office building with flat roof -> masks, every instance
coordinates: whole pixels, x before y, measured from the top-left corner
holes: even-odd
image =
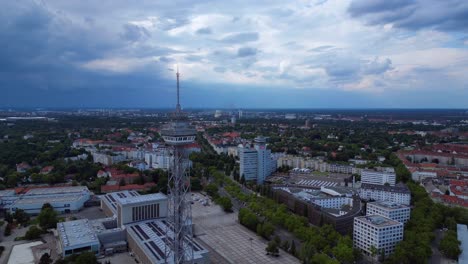
[[[354,217],[353,241],[355,247],[361,250],[365,255],[372,256],[372,247],[376,247],[378,254],[374,257],[379,258],[383,256],[387,256],[393,252],[397,243],[403,239],[403,223],[378,215],[370,215],[368,216]]]
[[[393,168],[379,168],[373,170],[365,169],[361,171],[361,182],[364,184],[386,185],[394,186],[396,182],[396,176],[395,172]]]
[[[411,211],[410,207],[405,205],[388,202],[377,201],[375,202],[371,202],[367,203],[367,208],[366,215],[380,215],[385,217],[405,224],[410,218]]]
[[[142,195],[135,191],[123,191],[121,192],[117,192],[106,194],[101,201],[101,208],[107,216],[115,216],[119,226],[129,223],[151,219],[167,217],[167,196],[161,193]]]
[[[84,207],[84,203],[90,199],[91,193],[86,186],[71,186],[69,187],[56,187],[34,188],[27,190],[22,194],[16,194],[16,196],[9,196],[8,204],[3,207],[11,213],[15,212],[18,209],[22,209],[27,213],[32,215],[39,214],[43,204],[48,203],[54,208],[54,210],[60,213],[65,213],[76,212],[80,210]]]
[[[167,240],[173,239],[174,235],[171,231],[168,236],[165,231],[172,229],[164,219],[153,219],[130,224],[126,225],[128,242],[130,247],[135,254],[139,256],[139,260],[144,264],[161,264],[166,263],[165,258],[165,252],[170,249],[167,246]],[[202,264],[209,263],[208,250],[207,250],[195,241],[193,241],[193,263]],[[185,247],[188,246],[190,239],[185,239]]]
[[[120,228],[125,231],[125,241],[128,242],[128,248],[133,252],[140,262],[144,264],[161,263],[166,263],[165,254],[166,250],[169,250],[168,241],[174,237],[171,227],[166,220],[167,216],[167,206],[168,200],[167,196],[161,193],[142,195],[134,191],[123,191],[119,192],[109,193],[103,196],[101,200],[101,207],[104,212],[110,219],[114,219],[116,228]],[[208,251],[203,247],[194,241],[193,244],[194,262],[199,264],[208,263]],[[111,244],[106,247],[104,242],[100,242],[105,248],[113,248]],[[185,246],[189,246],[190,239],[186,239],[187,243]],[[168,263],[172,263],[171,256]],[[98,229],[105,233],[103,228]],[[103,235],[99,235],[100,240]],[[122,244],[118,242],[118,247]],[[108,238],[107,241],[113,241]],[[111,224],[107,223],[108,227]],[[191,225],[191,223],[186,224]]]
[[[100,249],[100,243],[98,238],[94,231],[92,226],[89,220],[85,219],[78,220],[58,223],[57,226],[60,250],[63,257],[84,252],[89,251],[93,252],[97,254]]]
[[[410,205],[411,195],[410,191],[406,185],[400,183],[394,186],[377,185],[373,184],[367,184],[363,183],[359,192],[360,198],[366,200],[385,201],[393,203],[401,204],[406,205]]]

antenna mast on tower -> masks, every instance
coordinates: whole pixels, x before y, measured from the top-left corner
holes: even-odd
[[[165,142],[170,146],[171,159],[168,181],[168,229],[166,230],[167,244],[165,255],[166,263],[182,264],[183,263],[193,263],[194,254],[193,243],[192,222],[190,188],[190,181],[189,172],[190,162],[188,158],[188,153],[185,146],[194,142],[196,135],[196,131],[190,124],[188,120],[181,110],[179,98],[179,72],[177,67],[176,78],[177,76],[177,103],[174,115],[171,122],[161,131],[162,136]]]

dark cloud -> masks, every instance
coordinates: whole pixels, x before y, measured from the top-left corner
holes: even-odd
[[[128,56],[133,53],[129,48],[128,40],[139,38],[132,28],[126,28],[133,33],[126,34],[127,39],[122,38],[122,35],[111,33],[81,18],[71,17],[67,13],[54,11],[50,9],[40,1],[5,1],[0,17],[0,93],[0,105],[31,105],[46,104],[53,105],[74,104],[80,100],[86,101],[86,96],[90,101],[90,105],[100,100],[111,91],[123,90],[133,87],[148,87],[150,83],[163,83],[162,72],[162,66],[157,63],[150,63],[138,73],[131,74],[112,75],[98,71],[93,71],[83,67],[88,62],[114,56]],[[172,52],[167,49],[148,47],[141,52],[160,56]],[[23,101],[25,93],[29,99]],[[143,81],[149,82],[144,85]]]
[[[212,29],[209,27],[203,27],[205,28],[201,28],[197,30],[196,29],[196,34],[201,35],[205,35],[212,34]]]
[[[258,32],[243,32],[241,33],[237,33],[231,34],[220,40],[227,43],[242,43],[256,41],[259,39],[259,35]]]
[[[122,38],[128,41],[133,42],[134,42],[146,39],[150,37],[150,33],[146,28],[131,24],[125,24],[124,27],[124,31],[121,35]]]
[[[244,57],[253,56],[257,54],[257,49],[255,48],[247,47],[243,47],[238,49],[237,54],[238,57]]]
[[[432,28],[443,31],[468,31],[468,1],[464,0],[446,0],[442,1],[436,0],[353,0],[348,8],[348,12],[353,17],[364,19],[369,25],[378,24],[382,25],[392,23],[395,27],[413,30],[417,30],[425,28]]]

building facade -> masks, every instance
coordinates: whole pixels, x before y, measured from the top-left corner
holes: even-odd
[[[407,186],[402,184],[399,184],[395,186],[390,186],[370,184],[366,184],[362,183],[360,191],[360,198],[366,200],[385,201],[393,203],[401,204],[406,205],[410,205],[411,198],[411,194]]]
[[[259,184],[263,184],[265,178],[273,173],[276,169],[276,162],[272,156],[271,150],[267,149],[266,144],[266,139],[262,137],[258,137],[255,139],[255,143],[253,147],[248,145],[240,145],[238,148],[238,152],[240,164],[240,177],[244,177],[245,180],[250,181],[255,181]]]
[[[86,186],[72,186],[70,187],[56,187],[36,188],[30,189],[20,194],[15,194],[8,197],[8,204],[4,208],[11,213],[13,213],[18,209],[22,209],[27,213],[33,215],[39,214],[44,204],[49,203],[57,213],[65,213],[76,212],[80,210],[84,207],[84,203],[90,199],[91,193]]]
[[[386,185],[394,186],[396,182],[396,175],[393,168],[381,168],[377,170],[369,170],[365,169],[361,171],[361,182],[367,184],[383,185],[388,184]]]
[[[387,256],[393,252],[397,243],[403,239],[403,223],[398,222],[388,218],[378,215],[372,215],[368,216],[354,217],[353,240],[354,246],[359,249],[365,254],[369,256],[373,256],[372,248],[373,246],[377,250],[375,258]]]
[[[380,215],[385,217],[405,224],[410,218],[411,211],[410,207],[405,205],[388,202],[367,202],[367,208],[366,215]]]

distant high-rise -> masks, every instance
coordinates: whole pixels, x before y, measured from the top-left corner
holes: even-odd
[[[234,114],[232,117],[231,115],[231,124],[234,125],[236,124],[236,118]]]
[[[245,180],[249,181],[254,180],[259,184],[262,184],[267,176],[271,175],[271,173],[275,171],[276,167],[276,161],[272,158],[271,154],[271,150],[266,148],[266,139],[263,137],[258,137],[253,141],[255,142],[254,147],[247,145],[243,145],[239,146],[238,152],[240,164],[240,176],[243,176]]]
[[[241,110],[239,110],[238,113],[238,118],[241,119],[243,115],[243,111]]]
[[[170,147],[170,151],[173,158],[170,166],[168,182],[168,217],[169,227],[166,231],[166,235],[173,238],[168,241],[168,247],[166,250],[166,262],[178,264],[183,263],[193,263],[193,255],[194,251],[193,246],[192,222],[191,213],[191,198],[189,194],[190,190],[189,164],[188,153],[183,147],[194,142],[196,135],[196,131],[190,124],[186,115],[182,112],[179,100],[179,72],[177,68],[176,78],[177,76],[177,103],[175,112],[173,113],[172,120],[161,132],[163,139]]]

